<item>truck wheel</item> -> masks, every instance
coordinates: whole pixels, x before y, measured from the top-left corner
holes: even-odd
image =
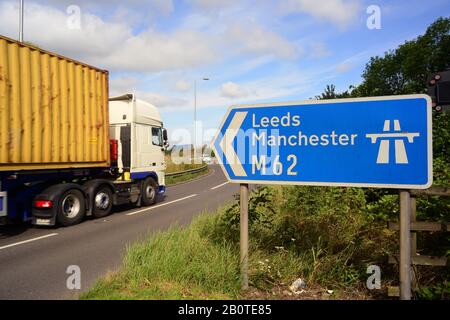
[[[95,192],[93,198],[93,204],[92,202],[93,208],[92,213],[95,218],[101,218],[106,216],[110,214],[112,209],[113,203],[113,195],[111,189],[104,185],[98,188]]]
[[[141,201],[144,206],[148,206],[152,205],[156,202],[157,190],[157,185],[155,181],[152,178],[148,177],[143,183],[142,188]]]
[[[59,200],[57,211],[57,220],[60,225],[65,226],[69,226],[77,224],[81,221],[85,214],[85,202],[84,195],[79,190],[75,189],[70,189],[61,196]]]

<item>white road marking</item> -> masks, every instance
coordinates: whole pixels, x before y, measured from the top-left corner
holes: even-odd
[[[223,186],[229,183],[228,181],[226,182],[211,188],[211,190],[214,190]]]
[[[31,239],[22,241],[15,243],[7,245],[0,247],[0,250],[15,246],[31,242],[46,238],[58,235],[58,233],[51,233],[53,234],[48,234],[43,236]]]
[[[154,206],[150,207],[140,210],[128,213],[125,215],[129,216],[146,211],[152,210],[162,206],[168,205],[170,204],[184,200],[197,196],[199,194],[194,194],[178,199],[164,203]]]

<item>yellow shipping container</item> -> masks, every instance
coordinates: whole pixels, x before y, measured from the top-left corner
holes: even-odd
[[[108,76],[108,72],[50,52],[0,36],[0,171],[61,168],[94,167],[109,166],[109,154]]]

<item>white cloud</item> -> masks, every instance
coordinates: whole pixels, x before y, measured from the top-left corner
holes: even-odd
[[[167,15],[173,12],[174,8],[174,6],[172,0],[153,0],[151,1],[150,1],[157,10],[162,13]],[[121,0],[119,1],[124,1],[122,0]],[[147,3],[149,2],[147,1],[146,1]]]
[[[157,93],[142,91],[137,91],[136,96],[137,98],[145,101],[150,103],[154,105],[158,108],[164,109],[169,108],[173,110],[181,109],[186,107],[189,102],[184,99],[175,97],[171,97]]]
[[[193,30],[202,31],[211,30],[213,25],[214,26],[218,26],[215,23],[213,16],[197,13],[193,13],[188,15],[183,19],[183,20],[179,28],[182,29]]]
[[[192,85],[188,82],[184,80],[177,80],[175,84],[175,88],[179,91],[186,91],[190,90],[191,86]]]
[[[249,53],[261,55],[272,54],[283,59],[292,59],[298,56],[300,52],[297,47],[286,39],[275,33],[261,26],[254,23],[235,23],[237,24],[231,25],[225,33],[224,40],[228,46],[227,50],[236,50],[242,53]]]
[[[169,33],[160,33],[149,29],[134,36],[131,27],[124,23],[107,22],[92,14],[82,13],[81,29],[71,29],[67,28],[68,15],[63,11],[50,7],[28,2],[25,8],[25,26],[24,39],[46,49],[104,68],[112,70],[125,71],[153,72],[162,70],[188,68],[206,64],[216,60],[218,55],[207,36],[198,32],[180,30]],[[0,6],[0,33],[12,37],[17,37],[17,26],[18,6],[16,2],[2,2]]]
[[[112,68],[117,70],[144,71],[148,72],[175,69],[179,69],[198,66],[214,62],[217,58],[216,50],[210,44],[208,40],[205,41],[205,36],[197,32],[180,30],[170,34],[159,33],[153,30],[149,30],[136,36],[129,37],[114,49],[113,53],[101,60]]]
[[[327,48],[325,43],[321,42],[315,42],[310,45],[310,49],[309,54],[312,58],[322,58],[327,57],[331,55],[331,53]]]
[[[240,98],[245,97],[249,94],[243,90],[239,85],[233,82],[227,82],[221,85],[221,96],[228,98]]]
[[[309,0],[286,0],[281,5],[281,11],[286,14],[295,13],[305,13],[321,19],[328,20],[341,27],[347,26],[356,16],[361,7],[359,1],[360,0],[329,0],[325,1]]]
[[[286,101],[293,96],[305,95],[306,99],[315,95],[319,89],[323,84],[331,81],[336,78],[335,66],[325,66],[321,69],[313,68],[306,70],[296,67],[292,67],[288,73],[281,71],[276,74],[271,74],[241,83],[227,86],[233,89],[228,93],[242,93],[242,96],[233,97],[222,95],[223,84],[218,93],[216,89],[211,89],[207,91],[202,91],[202,100],[198,107],[199,109],[217,107],[224,107],[228,106],[230,102],[230,98],[236,99],[236,103],[252,103]]]
[[[367,49],[363,51],[359,52],[340,62],[336,65],[333,71],[339,73],[345,73],[349,71],[357,66],[363,67],[365,63],[370,57],[370,53]]]
[[[339,73],[345,73],[352,69],[352,64],[348,62],[344,62],[342,63],[337,65],[336,67],[336,71]]]
[[[116,78],[110,79],[110,94],[111,96],[120,95],[128,93],[132,93],[136,91],[138,86],[140,83],[139,79],[135,77],[127,76],[121,76]]]
[[[126,19],[117,19],[107,20],[86,11],[81,12],[81,29],[68,29],[67,24],[69,15],[62,9],[39,4],[32,2],[27,2],[25,9],[25,40],[51,51],[103,68],[113,71],[142,72],[155,72],[171,70],[180,70],[201,67],[226,60],[243,54],[255,59],[267,55],[276,57],[280,59],[292,59],[299,56],[300,51],[297,46],[281,36],[255,22],[241,22],[229,25],[222,22],[222,27],[213,32],[209,32],[206,28],[202,30],[176,28],[172,31],[162,32],[148,27],[136,33]],[[17,37],[17,26],[18,6],[17,2],[7,1],[0,3],[0,32],[11,37]],[[119,9],[116,14],[121,14]]]
[[[130,76],[126,75],[110,79],[110,96],[117,96],[129,93],[135,94],[137,98],[150,103],[154,105],[162,110],[177,111],[188,108],[191,102],[188,98],[183,95],[179,96],[179,93],[174,93],[173,88],[170,90],[153,90],[146,86],[148,79],[142,79],[137,76]],[[186,81],[183,85],[190,85]],[[182,87],[181,83],[183,80],[178,84]]]
[[[81,29],[70,29],[67,27],[68,15],[64,12],[50,7],[38,5],[33,3],[27,3],[25,9],[24,40],[29,41],[43,48],[56,51],[65,54],[70,53],[72,57],[81,58],[97,55],[102,56],[107,55],[109,50],[118,44],[118,42],[125,38],[130,34],[130,30],[126,25],[120,24],[106,23],[94,15],[86,14],[82,14]],[[5,2],[0,5],[0,27],[1,33],[9,36],[15,38],[17,37],[17,27],[18,7],[17,3]]]
[[[162,15],[160,14],[167,15],[173,12],[174,9],[173,0],[129,0],[125,1],[121,0],[75,0],[34,0],[33,2],[42,4],[63,7],[67,7],[71,5],[78,5],[82,10],[86,9],[106,12],[118,8],[122,9],[125,4],[126,8],[135,11],[145,11],[147,15],[151,15],[155,14]],[[27,6],[29,2],[25,1],[25,5]]]
[[[310,70],[304,70],[294,67],[288,73],[280,72],[276,74],[272,74],[243,82],[239,84],[229,81],[217,87],[204,88],[198,96],[197,105],[197,110],[213,108],[224,108],[230,105],[230,99],[234,100],[234,103],[252,103],[286,101],[293,96],[303,95],[307,99],[314,96],[326,83],[330,83],[336,77],[335,66],[329,66],[319,70],[313,68]],[[168,91],[163,97],[151,95],[146,97],[144,92],[143,96],[159,106],[163,106],[165,112],[176,112],[192,110],[193,106],[193,98],[189,93],[185,93],[182,97],[169,98],[170,93]]]
[[[218,9],[231,7],[240,2],[239,0],[188,0],[189,3],[194,7],[198,9],[205,10],[216,10]]]

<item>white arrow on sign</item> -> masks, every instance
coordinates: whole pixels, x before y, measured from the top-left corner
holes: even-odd
[[[245,177],[247,175],[234,149],[233,142],[234,139],[237,135],[242,124],[245,119],[247,112],[236,112],[229,126],[226,130],[223,138],[220,142],[220,147],[221,147],[229,165],[235,176]]]

